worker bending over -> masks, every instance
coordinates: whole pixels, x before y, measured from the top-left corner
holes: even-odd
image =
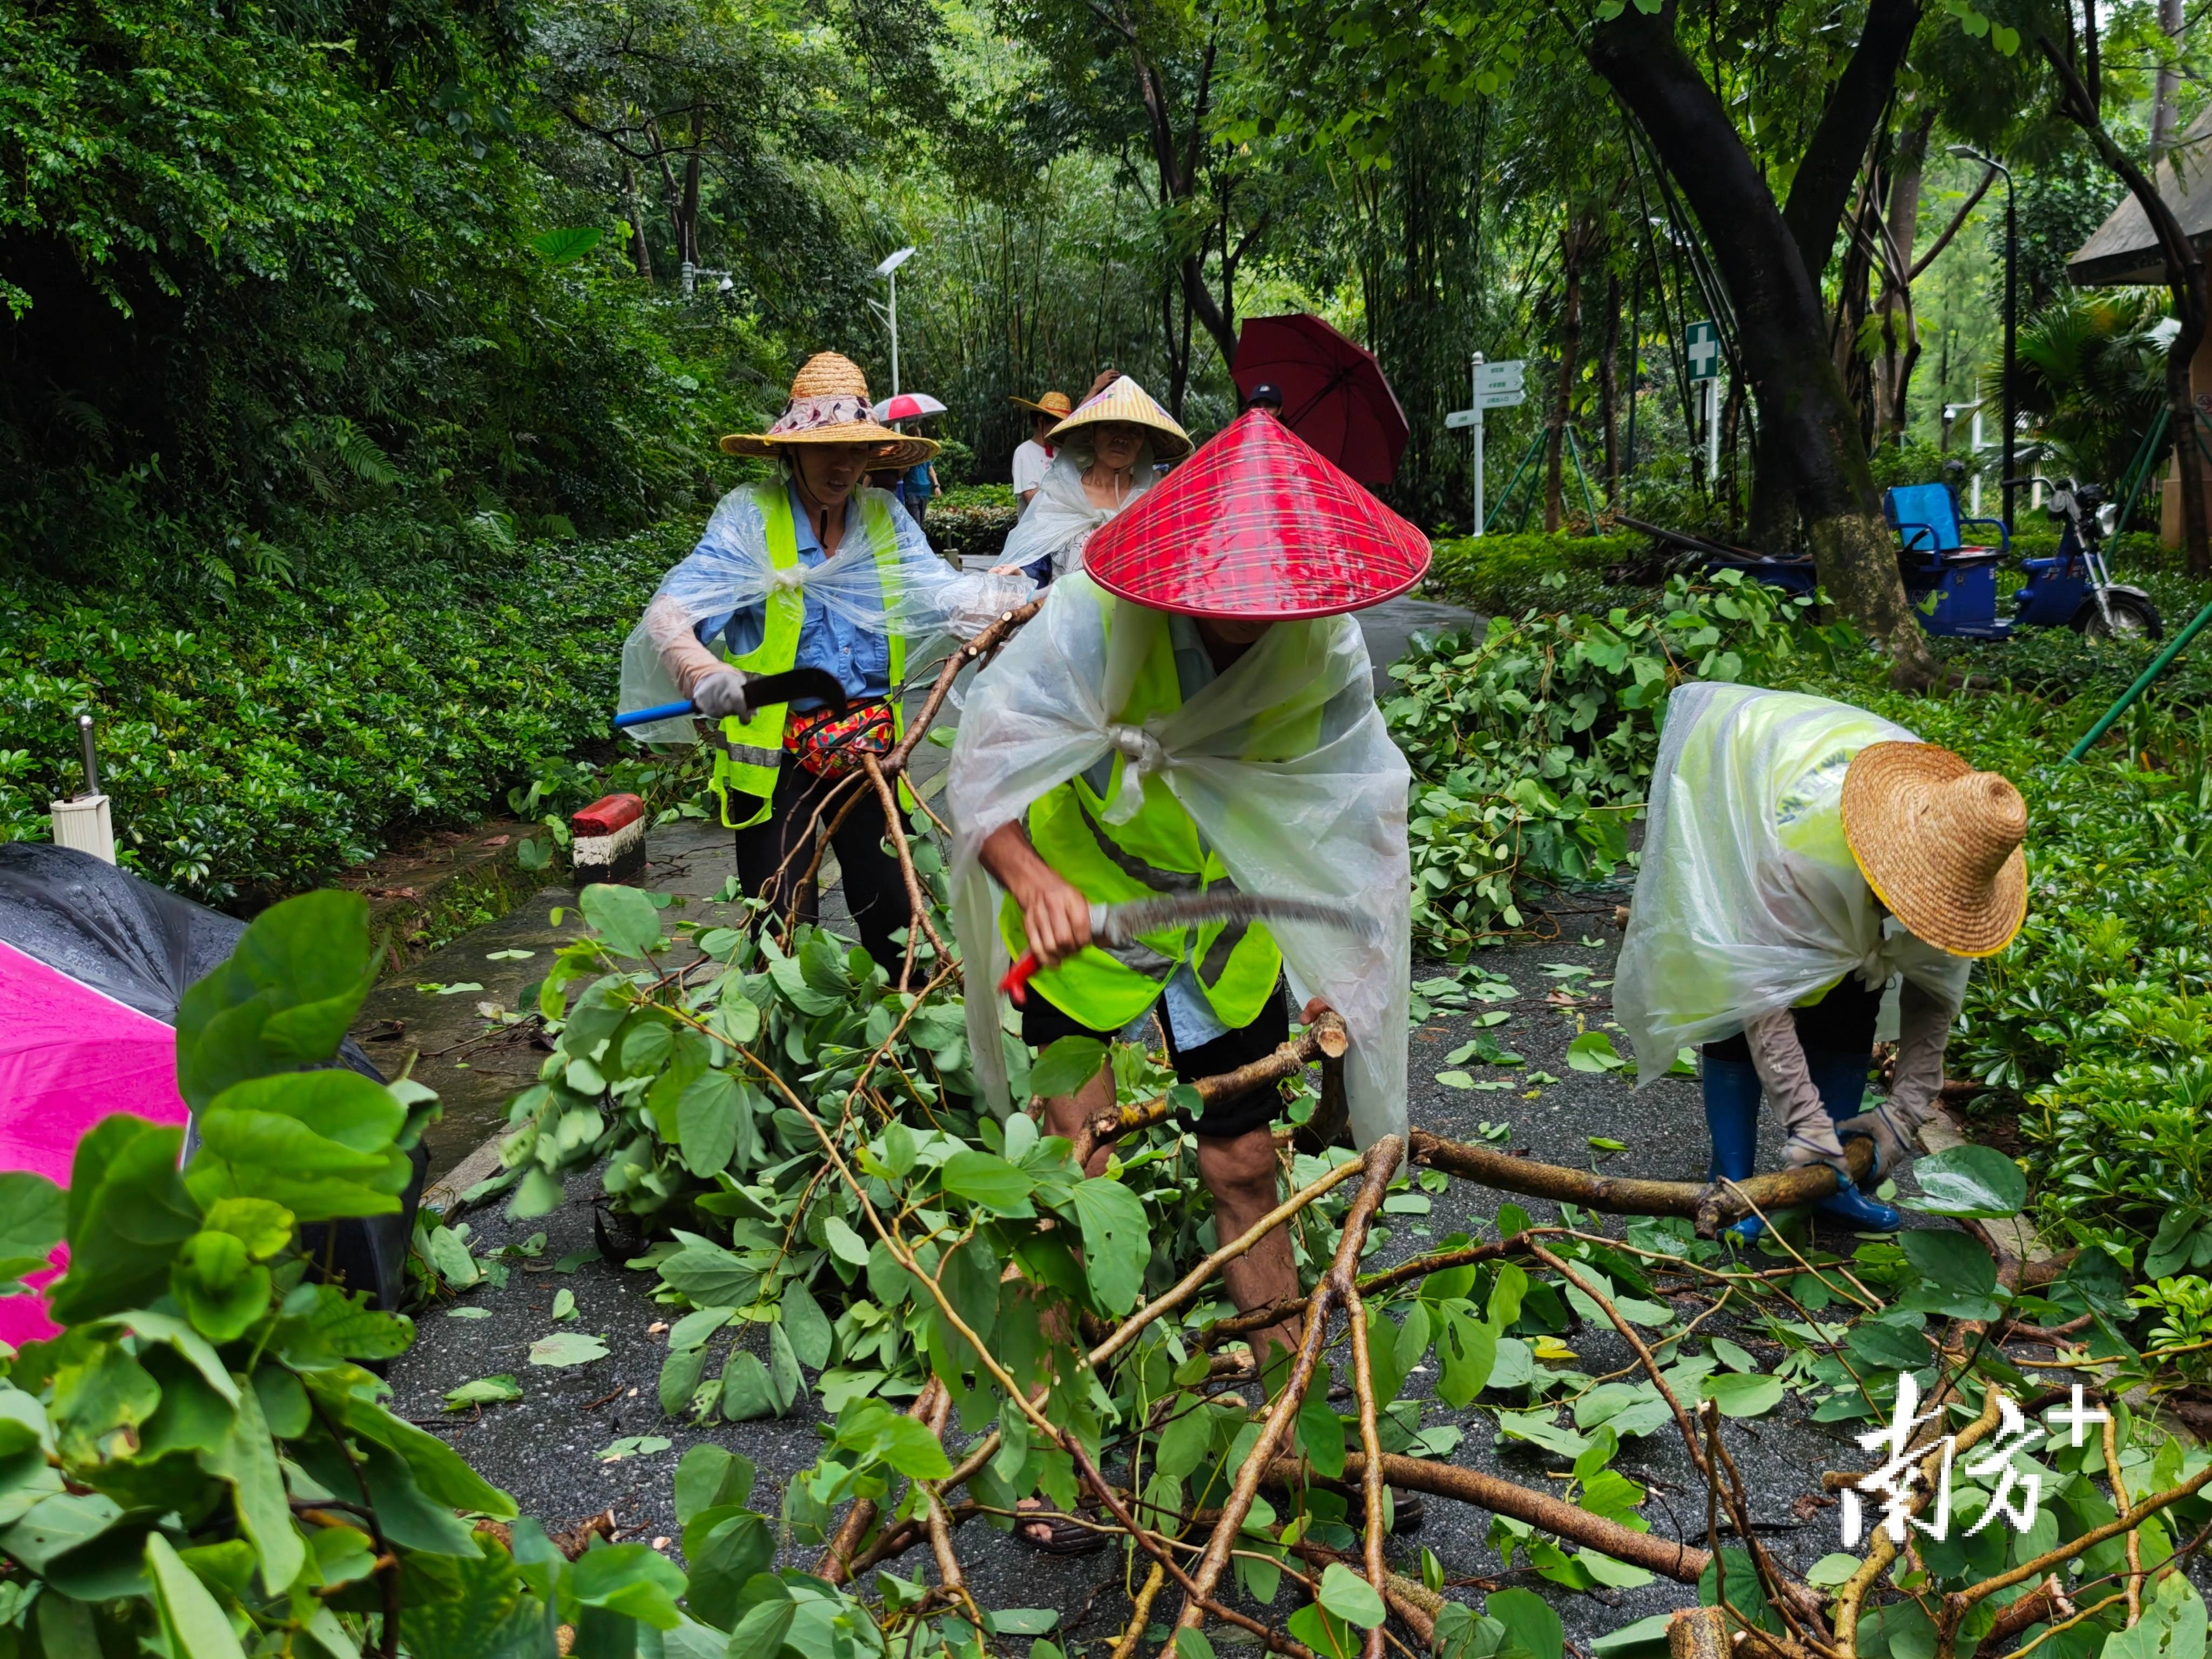
[[[1787,1164],[1844,1165],[1843,1139],[1864,1134],[1876,1152],[1863,1190],[1847,1184],[1820,1211],[1869,1231],[1896,1229],[1899,1212],[1869,1194],[1909,1161],[1941,1087],[1944,1045],[1973,960],[2000,951],[2019,930],[2026,912],[2025,805],[2012,783],[1869,713],[1826,698],[1701,683],[1672,694],[1652,783],[1642,867],[1617,971],[1614,1008],[1637,1052],[1638,1085],[1667,1073],[1682,1044],[1703,1043],[1703,1099],[1713,1148],[1708,1179],[1745,1180],[1754,1170],[1759,1099],[1771,1096],[1782,1121]],[[1885,991],[1897,985],[1896,1069],[1887,1101],[1866,1110],[1863,1101]],[[1742,1243],[1756,1238],[1764,1224],[1749,1217],[1729,1231]]]

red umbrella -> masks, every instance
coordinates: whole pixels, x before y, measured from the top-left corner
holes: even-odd
[[[887,422],[898,420],[915,419],[945,412],[946,406],[940,401],[926,393],[902,393],[886,399],[874,407],[873,415],[878,422]]]
[[[1283,394],[1283,420],[1299,437],[1360,483],[1376,486],[1391,482],[1410,434],[1409,422],[1375,357],[1314,314],[1299,313],[1249,319],[1243,326],[1232,374],[1240,392],[1247,397],[1261,384],[1273,384]]]

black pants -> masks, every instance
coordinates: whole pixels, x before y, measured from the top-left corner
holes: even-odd
[[[791,908],[792,886],[807,869],[821,833],[846,805],[842,799],[815,817],[821,804],[839,781],[817,777],[786,755],[767,819],[734,832],[737,871],[747,896],[767,896],[777,921]],[[840,866],[842,893],[863,945],[896,981],[905,948],[891,939],[910,919],[909,902],[896,857],[889,848],[884,816],[866,778],[854,784],[864,798],[830,840]],[[817,884],[810,881],[797,908],[799,921],[817,921]]]
[[[1178,1080],[1185,1083],[1231,1072],[1271,1055],[1289,1036],[1289,1017],[1283,988],[1279,981],[1274,992],[1253,1022],[1187,1050],[1178,1048],[1164,1010],[1159,1023],[1167,1033],[1170,1057]],[[1228,1139],[1269,1127],[1282,1110],[1280,1098],[1274,1085],[1261,1085],[1206,1107],[1194,1120],[1178,1114],[1199,1135]],[[1022,1012],[1022,1038],[1028,1046],[1041,1049],[1063,1036],[1080,1035],[1110,1042],[1117,1033],[1089,1029],[1033,989]]]

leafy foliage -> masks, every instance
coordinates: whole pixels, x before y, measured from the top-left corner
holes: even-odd
[[[1627,823],[1640,812],[1668,691],[1686,678],[1768,683],[1826,665],[1852,648],[1850,631],[1807,622],[1808,605],[1729,572],[1711,589],[1672,578],[1655,610],[1616,607],[1603,619],[1573,613],[1493,619],[1480,644],[1469,647],[1462,635],[1422,642],[1390,672],[1402,688],[1384,711],[1416,774],[1411,822],[1416,931],[1435,951],[1459,960],[1498,926],[1519,928],[1526,885],[1584,883],[1610,878],[1627,854]]]
[[[95,1630],[185,1659],[239,1659],[246,1639],[347,1659],[366,1649],[372,1621],[422,1659],[481,1652],[487,1632],[551,1652],[556,1624],[675,1627],[684,1575],[641,1544],[595,1549],[574,1564],[443,1443],[387,1410],[377,1368],[410,1346],[412,1322],[312,1275],[299,1223],[397,1209],[410,1148],[435,1109],[419,1085],[379,1085],[331,1062],[374,971],[363,900],[322,892],[276,906],[255,921],[228,965],[191,989],[179,1012],[180,1080],[204,1141],[180,1173],[181,1131],[120,1115],[100,1121],[79,1144],[66,1195],[33,1176],[9,1176],[5,1294],[59,1241],[71,1245],[67,1273],[49,1288],[58,1335],[27,1344],[0,1364],[0,1554],[12,1568],[0,1596],[0,1638],[12,1652],[89,1651]]]

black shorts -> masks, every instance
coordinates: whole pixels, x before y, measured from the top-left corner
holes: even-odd
[[[1170,1054],[1177,1079],[1182,1083],[1221,1074],[1269,1056],[1289,1037],[1289,1017],[1281,981],[1253,1021],[1186,1051],[1176,1048],[1171,1029],[1167,1032]],[[1261,1085],[1208,1106],[1189,1126],[1200,1135],[1224,1139],[1268,1128],[1281,1112],[1281,1100],[1273,1084]],[[1118,1033],[1088,1029],[1038,993],[1032,992],[1022,1012],[1022,1038],[1037,1050],[1067,1036],[1087,1036],[1110,1042]],[[1164,1029],[1172,1024],[1164,1018],[1159,1023]]]

